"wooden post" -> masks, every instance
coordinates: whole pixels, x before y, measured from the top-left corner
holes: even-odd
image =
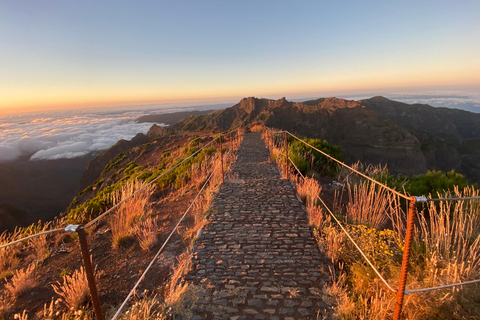
[[[77,233],[81,248],[82,255],[89,287],[92,300],[95,312],[96,318],[98,320],[104,320],[97,291],[94,274],[90,258],[90,254],[84,229],[82,225],[78,225],[80,226],[76,226],[75,230]]]
[[[224,183],[224,168],[223,157],[223,153],[222,140],[223,136],[221,134],[219,138],[220,142],[220,151],[221,167],[222,183]]]
[[[286,163],[286,167],[285,172],[286,178],[288,181],[289,177],[289,168],[288,147],[288,142],[287,133],[285,130],[284,134],[285,138],[285,147]]]
[[[404,298],[405,292],[406,283],[408,271],[408,266],[410,257],[414,226],[415,217],[417,212],[417,208],[416,207],[417,201],[415,197],[412,197],[409,204],[409,208],[407,218],[407,228],[406,232],[404,249],[399,286],[397,293],[396,308],[395,306],[394,320],[400,320],[401,316]]]

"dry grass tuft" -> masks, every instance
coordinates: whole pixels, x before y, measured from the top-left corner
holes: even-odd
[[[120,318],[122,320],[151,320],[149,319],[162,320],[167,318],[163,314],[162,305],[157,295],[147,299],[146,294],[143,299],[135,302]]]
[[[308,216],[310,225],[311,225],[319,230],[323,230],[326,226],[327,227],[331,225],[331,219],[329,214],[324,211],[321,207],[310,206],[306,208],[308,212]]]
[[[12,276],[15,270],[18,268],[20,261],[18,257],[18,253],[20,252],[20,246],[18,245],[16,246],[10,246],[0,250],[0,279],[8,278]],[[0,245],[6,244],[12,242],[16,240],[20,237],[21,233],[21,229],[15,229],[13,233],[3,232],[0,236]]]
[[[19,313],[15,314],[13,319],[24,320],[28,320],[28,313],[27,315],[26,310],[23,310],[23,313]]]
[[[363,182],[353,185],[348,184],[347,188],[349,195],[349,202],[346,209],[347,221],[350,221],[358,225],[365,225],[377,229],[383,228],[388,220],[388,216],[386,215],[386,211],[389,202],[389,198],[385,189],[379,188],[374,184],[369,182]]]
[[[48,243],[46,234],[45,236],[40,236],[35,238],[30,241],[30,245],[33,247],[35,254],[35,259],[38,261],[42,262],[46,259],[50,257],[49,243]]]
[[[35,278],[34,272],[37,264],[31,264],[25,269],[21,269],[16,272],[11,279],[11,281],[6,283],[5,287],[10,294],[15,298],[31,289],[36,286],[37,282]]]
[[[140,246],[143,250],[147,252],[151,250],[158,242],[157,236],[158,222],[158,218],[148,217],[145,221],[141,222],[135,229],[134,234],[138,241]]]
[[[252,132],[263,132],[263,126],[261,125],[255,124],[257,125],[252,126],[250,130]]]
[[[420,234],[426,245],[426,254],[432,266],[443,266],[443,273],[448,275],[449,280],[459,281],[458,280],[480,276],[480,204],[478,200],[465,200],[467,201],[443,202],[438,203],[432,202],[428,202],[427,210],[429,214],[428,220],[423,213],[419,215],[421,230]],[[472,188],[467,188],[461,193],[457,188],[453,194],[448,196],[459,197],[474,197],[479,195],[480,191]],[[437,276],[441,276],[437,271]]]
[[[323,188],[319,185],[318,181],[313,178],[307,177],[303,178],[295,176],[292,176],[292,178],[296,184],[297,191],[300,196],[305,203],[306,207],[315,207],[319,204],[318,202],[318,198]]]
[[[63,302],[72,310],[76,310],[82,306],[86,301],[89,295],[89,290],[88,283],[85,271],[83,267],[79,268],[81,269],[75,271],[72,275],[67,275],[63,276],[63,283],[57,282],[57,285],[51,285],[56,293],[63,298]]]
[[[146,185],[146,183],[138,181],[133,181],[135,182],[128,183],[119,191],[112,193],[111,197],[112,205],[115,205],[123,201],[142,188],[145,188],[140,192],[120,205],[119,207],[111,218],[110,223],[112,234],[112,247],[117,248],[134,239],[134,233],[137,228],[135,224],[142,223],[151,212],[149,200],[155,188],[153,185]]]

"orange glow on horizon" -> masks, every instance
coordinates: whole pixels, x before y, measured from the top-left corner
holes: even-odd
[[[122,88],[105,88],[104,92],[100,92],[100,89],[90,90],[86,89],[76,92],[69,90],[59,91],[33,90],[27,93],[16,92],[0,98],[0,114],[7,114],[49,110],[141,105],[169,103],[208,102],[236,101],[247,96],[267,97],[272,96],[276,97],[283,96],[287,97],[305,94],[313,95],[330,94],[334,92],[342,93],[373,92],[381,92],[385,90],[401,90],[405,88],[439,87],[454,86],[452,87],[480,86],[480,72],[471,72],[467,75],[458,73],[446,76],[447,72],[439,72],[435,74],[421,75],[408,73],[384,75],[380,82],[378,75],[351,75],[342,77],[338,75],[333,77],[313,79],[279,79],[274,88],[266,86],[261,87],[257,85],[237,87],[226,85],[215,88],[211,85],[200,86],[196,88],[176,88],[167,93],[160,90],[134,88],[130,90]]]

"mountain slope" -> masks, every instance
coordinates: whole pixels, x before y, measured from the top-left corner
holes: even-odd
[[[304,136],[324,139],[331,143],[341,145],[345,159],[352,162],[358,160],[368,163],[387,165],[391,173],[417,174],[436,169],[446,171],[453,169],[466,175],[473,181],[480,181],[480,115],[465,111],[445,108],[436,108],[421,104],[410,105],[378,97],[360,101],[356,101],[334,98],[325,98],[297,103],[288,101],[284,98],[277,100],[250,97],[243,99],[233,107],[210,114],[190,118],[177,124],[175,128],[189,130],[201,127],[228,129],[241,123],[248,123],[260,120],[269,126],[290,131]]]

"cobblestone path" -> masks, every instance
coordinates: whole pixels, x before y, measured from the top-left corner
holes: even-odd
[[[319,251],[307,221],[307,214],[297,198],[295,190],[291,182],[281,178],[277,166],[268,161],[269,154],[259,133],[250,133],[245,135],[239,151],[237,160],[233,167],[233,174],[236,180],[226,181],[212,204],[214,212],[209,218],[209,222],[197,242],[193,257],[193,269],[186,275],[186,280],[200,287],[199,299],[193,307],[193,319],[317,319],[330,318],[328,306],[322,299],[322,289],[326,282],[330,281],[326,259]]]

